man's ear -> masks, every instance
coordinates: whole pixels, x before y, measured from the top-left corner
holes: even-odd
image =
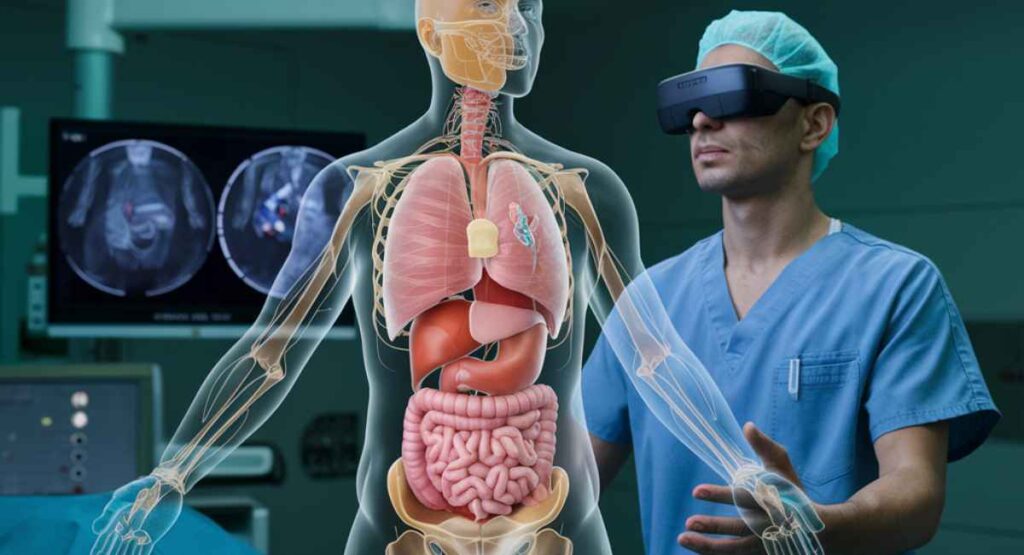
[[[801,143],[801,147],[808,151],[812,151],[822,144],[828,136],[834,126],[836,115],[833,106],[824,102],[811,104],[803,109],[803,125],[804,131]]]
[[[429,18],[420,18],[417,23],[417,34],[422,47],[431,55],[437,57],[441,57],[442,45],[440,37],[437,33],[434,20]]]

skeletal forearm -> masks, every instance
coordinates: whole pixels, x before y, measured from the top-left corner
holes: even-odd
[[[725,480],[731,483],[741,468],[758,465],[757,459],[743,440],[741,430],[725,400],[704,368],[687,360],[687,352],[670,348],[663,359],[650,365],[638,364],[633,368],[623,367],[648,407],[675,436]],[[636,358],[643,355],[637,354],[627,358]]]
[[[233,449],[251,435],[279,406],[316,346],[326,333],[348,296],[348,287],[337,288],[342,284],[338,277],[345,269],[337,269],[337,255],[333,245],[329,245],[304,280],[270,313],[268,324],[252,330],[225,356],[205,381],[155,474],[183,492],[188,490]]]
[[[731,482],[741,467],[758,465],[756,457],[743,437],[742,432],[721,392],[702,364],[677,334],[648,275],[642,274],[635,277],[617,299],[612,313],[605,323],[604,333],[624,370],[649,408],[674,435],[725,479]]]
[[[205,422],[200,414],[189,414],[182,423],[179,432],[168,446],[154,474],[172,485],[183,493],[195,485],[232,451],[252,435],[280,405],[285,396],[284,391],[272,391],[282,382],[264,379],[259,383],[239,391],[237,396],[225,400]]]
[[[255,363],[251,358],[243,357],[212,372],[202,386],[200,392],[165,452],[154,474],[184,493],[190,489],[231,451],[247,439],[276,410],[290,387]]]
[[[596,212],[582,184],[569,180],[562,183],[563,194],[584,223],[596,270],[605,287],[607,300],[615,305],[610,311],[599,308],[596,312],[603,327],[603,332],[627,375],[649,408],[674,435],[725,479],[731,481],[741,467],[757,464],[757,459],[743,438],[742,432],[722,394],[702,364],[678,335],[639,257],[638,245],[631,242],[626,262],[622,263],[609,246]]]
[[[164,454],[157,475],[187,491],[234,449],[259,428],[281,404],[317,345],[326,333],[347,298],[348,291],[336,291],[337,280],[319,280],[317,272],[308,283],[308,288],[293,301],[289,298],[280,304],[274,320],[280,324],[271,324],[259,335],[254,331],[243,338],[206,379],[174,438]],[[311,290],[318,293],[315,300],[309,300]]]
[[[730,484],[740,468],[758,464],[757,459],[743,439],[742,432],[722,394],[706,370],[678,336],[664,314],[656,295],[646,276],[641,276],[633,281],[619,298],[611,315],[604,322],[603,333],[627,376],[650,410],[678,439]]]

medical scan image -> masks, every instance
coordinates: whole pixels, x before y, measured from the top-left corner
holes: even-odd
[[[63,185],[60,201],[58,226],[61,248],[69,264],[82,279],[97,289],[116,296],[156,296],[172,291],[189,281],[202,266],[212,245],[214,206],[213,195],[199,169],[182,153],[167,145],[149,140],[134,139],[110,143],[95,150],[78,163]]]
[[[301,202],[305,218],[322,219],[330,217],[324,209],[324,199],[322,194],[313,193],[306,199],[307,190],[314,176],[336,159],[326,153],[306,146],[280,146],[264,150],[247,159],[235,169],[220,198],[217,227],[221,249],[235,274],[252,288],[266,295],[290,252]]]

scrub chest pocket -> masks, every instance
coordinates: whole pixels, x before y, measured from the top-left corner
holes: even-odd
[[[800,479],[808,486],[820,486],[850,473],[854,469],[857,426],[860,410],[860,368],[858,352],[853,350],[797,354],[773,366],[771,427],[769,434],[787,449]]]

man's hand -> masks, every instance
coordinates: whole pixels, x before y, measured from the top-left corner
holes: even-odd
[[[783,508],[780,504],[775,515],[770,515],[754,490],[766,486],[775,488],[776,496],[783,498],[803,496],[801,483],[785,449],[760,431],[750,422],[744,426],[744,435],[762,461],[766,470],[774,474],[774,479],[777,483],[768,484],[754,476],[735,485],[738,492],[734,495],[734,487],[708,484],[701,484],[694,489],[693,495],[698,499],[719,503],[734,505],[758,528],[761,535],[776,520],[780,520]],[[764,542],[751,529],[743,518],[694,515],[686,521],[686,532],[678,537],[679,545],[703,554],[757,554],[766,553]],[[820,527],[821,523],[815,515],[805,515],[810,525]],[[735,536],[727,538],[712,538],[705,534]],[[813,503],[806,512],[813,513],[816,509]],[[802,531],[809,534],[818,531],[812,529]]]

